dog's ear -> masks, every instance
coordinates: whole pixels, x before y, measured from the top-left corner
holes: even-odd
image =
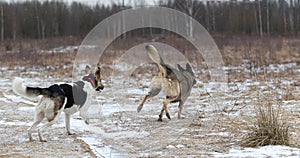
[[[91,67],[88,65],[86,65],[85,70],[85,74],[90,74],[91,72]]]
[[[193,74],[194,76],[194,73],[189,63],[187,63],[186,66],[186,71],[187,71]]]
[[[95,74],[94,74],[97,79],[100,78],[101,73],[101,69],[98,63],[97,68],[95,72]]]
[[[101,71],[100,64],[99,62],[97,65],[97,70]]]
[[[184,68],[179,64],[177,64],[178,70],[180,71],[184,71]]]

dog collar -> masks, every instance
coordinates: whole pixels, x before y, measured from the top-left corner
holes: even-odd
[[[89,77],[88,79],[87,77],[87,81],[89,81],[95,89],[95,84],[94,80]]]

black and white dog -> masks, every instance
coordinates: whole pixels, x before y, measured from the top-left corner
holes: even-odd
[[[24,86],[22,78],[15,78],[13,82],[12,88],[15,93],[24,97],[32,98],[41,95],[43,96],[36,107],[35,112],[35,121],[32,126],[28,130],[29,140],[32,141],[32,131],[36,129],[39,123],[45,118],[48,122],[38,128],[39,141],[46,142],[42,135],[42,131],[55,123],[60,113],[64,110],[65,116],[66,130],[69,135],[71,134],[70,127],[70,116],[80,110],[80,116],[84,118],[87,123],[87,118],[86,113],[92,101],[92,97],[96,92],[105,89],[101,82],[101,70],[99,66],[94,74],[90,73],[89,75],[83,77],[82,80],[75,82],[71,84],[54,84],[47,88],[33,87],[28,87]]]

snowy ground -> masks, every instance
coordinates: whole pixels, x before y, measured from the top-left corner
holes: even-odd
[[[283,65],[271,65],[266,69],[274,75],[289,71],[293,67],[293,72],[286,76],[278,77],[264,81],[249,79],[227,83],[203,82],[199,76],[198,83],[194,86],[192,93],[183,110],[184,119],[176,119],[177,104],[169,105],[172,121],[163,116],[163,122],[156,122],[161,106],[164,95],[150,99],[146,102],[142,111],[137,114],[136,107],[147,92],[150,79],[141,77],[133,78],[118,76],[104,80],[105,89],[96,98],[90,110],[91,124],[86,126],[77,114],[71,117],[71,130],[77,134],[70,136],[65,135],[63,114],[57,123],[44,132],[48,142],[44,143],[28,141],[27,130],[33,122],[34,107],[36,100],[28,101],[12,93],[11,82],[15,75],[26,78],[26,85],[45,87],[58,82],[70,81],[72,78],[58,78],[54,76],[48,79],[47,72],[38,67],[30,71],[24,71],[24,67],[16,67],[12,69],[1,67],[0,72],[0,118],[0,136],[2,140],[0,144],[0,156],[25,157],[145,157],[300,157],[300,69],[298,64],[287,64]],[[262,95],[272,94],[275,100],[280,101],[283,112],[283,118],[289,126],[290,146],[270,146],[255,148],[243,148],[239,146],[239,142],[247,133],[247,125],[255,118],[254,106],[257,101],[257,94]],[[227,67],[223,69],[237,70],[243,73],[249,73],[242,67]],[[215,86],[217,84],[229,87],[227,92]],[[37,140],[37,135],[33,136]]]

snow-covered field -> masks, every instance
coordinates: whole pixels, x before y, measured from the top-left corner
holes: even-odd
[[[169,105],[172,121],[163,116],[163,122],[157,122],[158,117],[164,96],[160,95],[146,102],[142,111],[137,113],[136,108],[147,91],[151,79],[140,74],[137,78],[116,75],[103,81],[105,88],[103,92],[98,93],[89,111],[91,124],[86,126],[77,114],[72,116],[71,130],[77,134],[70,136],[65,135],[63,114],[57,123],[44,132],[48,142],[44,143],[28,141],[27,130],[33,121],[34,106],[38,100],[27,100],[15,95],[11,89],[12,79],[16,76],[24,77],[27,85],[44,87],[59,82],[72,81],[69,77],[60,78],[53,76],[49,79],[43,67],[37,67],[29,71],[24,71],[24,67],[16,67],[12,69],[1,67],[0,72],[0,117],[0,136],[2,140],[0,144],[0,156],[23,157],[29,156],[34,157],[300,157],[300,66],[292,62],[292,64],[271,65],[263,70],[259,69],[250,71],[268,71],[271,76],[293,70],[284,76],[271,78],[264,81],[251,78],[243,80],[232,80],[228,83],[205,82],[201,80],[201,75],[198,75],[197,82],[183,110],[184,119],[176,119],[177,103]],[[269,95],[275,100],[281,103],[282,113],[282,118],[289,126],[290,146],[269,146],[254,148],[243,148],[238,144],[247,133],[247,127],[255,117],[254,108],[259,96]],[[224,70],[231,70],[240,73],[250,73],[248,69],[242,67],[225,67]],[[214,87],[218,84],[228,88]],[[33,136],[37,140],[37,135]]]

